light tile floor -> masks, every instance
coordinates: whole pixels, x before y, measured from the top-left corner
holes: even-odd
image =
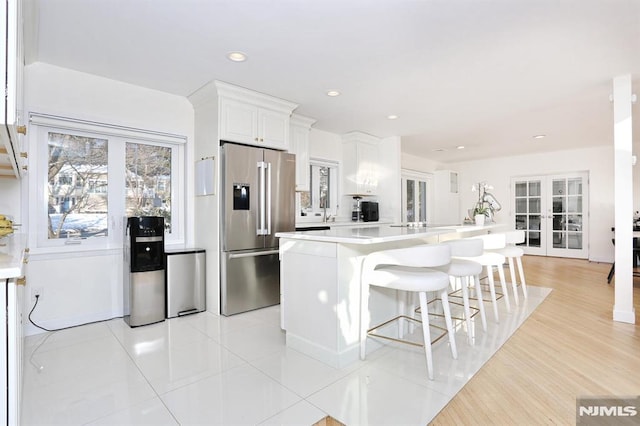
[[[469,343],[462,323],[457,321],[458,360],[452,360],[446,338],[439,341],[433,346],[435,381],[428,381],[423,349],[389,343],[369,354],[366,359],[343,369],[335,369],[286,347],[284,334],[279,327],[279,307],[272,307],[230,317],[221,317],[208,313],[201,313],[142,327],[131,329],[120,319],[29,337],[25,340],[22,424],[27,425],[65,424],[120,425],[132,424],[175,425],[203,424],[212,425],[310,425],[329,415],[348,425],[384,424],[405,425],[426,425],[519,327],[549,293],[550,289],[529,286],[529,298],[507,314],[504,303],[500,303],[501,323],[495,324],[489,302],[485,304],[488,316],[488,331],[483,333],[478,316],[474,318],[476,333],[473,346]]]

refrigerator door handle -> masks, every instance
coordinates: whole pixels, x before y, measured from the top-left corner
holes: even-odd
[[[268,192],[266,199],[266,226],[265,235],[271,235],[271,212],[272,190],[271,182],[272,172],[272,168],[270,163],[265,163],[267,181],[266,184],[266,189]]]
[[[275,249],[277,250],[270,250],[254,252],[245,253],[229,254],[229,259],[243,258],[252,257],[263,256],[268,255],[279,254],[279,250]]]
[[[259,171],[259,212],[258,225],[256,235],[266,235],[266,230],[265,223],[266,219],[265,215],[266,205],[266,190],[265,186],[266,182],[266,177],[265,175],[267,163],[261,161],[257,163],[257,167]]]

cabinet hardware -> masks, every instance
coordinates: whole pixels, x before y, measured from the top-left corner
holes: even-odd
[[[16,279],[16,285],[25,286],[26,284],[26,277],[21,277]]]
[[[24,249],[25,253],[29,253],[30,249],[28,247]]]
[[[28,166],[27,165],[23,165],[22,168],[25,172],[26,171],[28,170]]]
[[[20,152],[20,157],[23,158],[28,158],[28,153],[26,152]]]
[[[19,134],[26,135],[27,131],[27,129],[26,125],[21,125],[16,127],[16,130]]]

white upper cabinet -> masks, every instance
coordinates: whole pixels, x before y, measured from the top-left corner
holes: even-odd
[[[355,196],[368,196],[377,195],[378,177],[379,147],[380,139],[376,137],[360,132],[352,132],[343,136],[343,164],[344,186],[344,195]]]
[[[289,150],[290,116],[297,105],[287,101],[239,87],[217,81],[215,82],[219,97],[219,139],[227,141],[236,142],[282,150]]]
[[[26,153],[22,152],[23,138],[26,133],[22,113],[22,94],[24,59],[22,44],[22,17],[21,8],[22,2],[18,0],[8,0],[0,9],[0,32],[7,35],[0,44],[0,61],[4,98],[0,104],[0,177],[5,176],[20,177],[26,168],[23,164]]]
[[[290,133],[290,152],[296,155],[296,191],[310,191],[310,173],[309,150],[309,136],[311,127],[317,120],[296,114],[292,114],[291,118]]]

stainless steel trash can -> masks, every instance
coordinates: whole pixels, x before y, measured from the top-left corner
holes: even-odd
[[[166,250],[166,312],[167,318],[175,317],[189,314],[204,311],[206,307],[205,302],[205,249],[188,249]]]

